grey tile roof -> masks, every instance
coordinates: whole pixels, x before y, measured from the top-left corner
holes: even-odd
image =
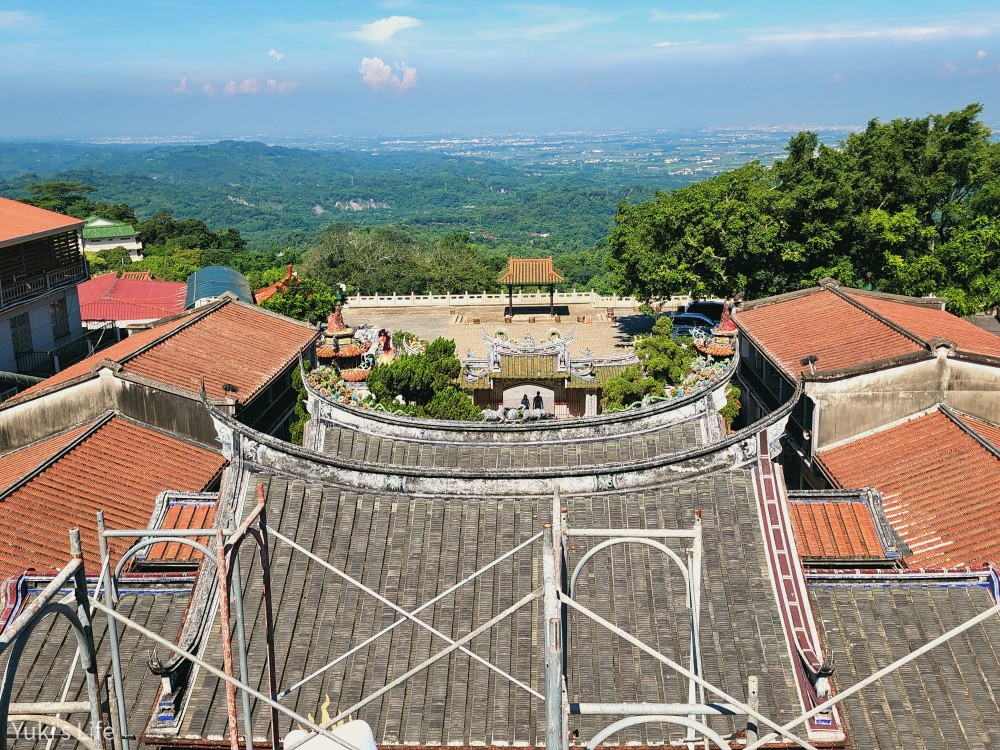
[[[612,438],[597,435],[587,440],[519,444],[457,443],[411,440],[374,435],[324,422],[323,453],[387,467],[397,466],[435,468],[458,468],[474,471],[500,469],[593,466],[597,470],[602,464],[617,467],[627,466],[633,462],[693,449],[705,444],[700,419],[668,426],[642,434]]]
[[[267,484],[270,525],[403,607],[413,609],[539,531],[550,514],[551,498],[475,498],[440,500],[389,494],[375,495],[291,478],[259,476],[248,480],[247,508],[258,480]],[[640,492],[564,497],[572,527],[692,528],[695,507],[703,507],[705,544],[702,647],[707,678],[743,699],[749,674],[761,676],[761,710],[778,719],[790,719],[799,703],[784,634],[768,576],[749,473],[723,471]],[[357,715],[371,724],[379,744],[544,744],[544,712],[541,702],[465,655],[456,652],[363,709]],[[279,692],[392,623],[396,613],[282,542],[273,539],[273,578]],[[580,577],[577,599],[680,663],[687,663],[687,614],[683,578],[663,554],[642,546],[618,546],[600,553]],[[569,694],[572,701],[687,701],[687,683],[606,630],[575,615],[570,618]],[[445,642],[408,622],[282,700],[299,713],[316,715],[328,695],[332,716],[443,648]],[[541,543],[537,542],[420,614],[428,622],[451,637],[460,637],[541,585]],[[542,680],[541,604],[536,602],[470,643],[471,649],[540,691]],[[178,737],[222,737],[225,733],[225,696],[218,679],[199,671],[192,686]],[[251,672],[263,686],[263,625],[258,578],[247,572]],[[669,730],[654,724],[620,733],[618,742],[662,743]],[[572,717],[584,740],[615,718]],[[599,539],[573,537],[569,554],[572,565]],[[218,624],[206,657],[221,664]],[[266,735],[266,711],[255,710],[255,735]],[[711,724],[732,731],[733,721],[720,719]],[[282,734],[291,722],[281,717]]]
[[[59,700],[76,651],[76,638],[64,617],[49,616],[32,633],[19,665],[12,702],[52,701]],[[172,641],[177,638],[186,610],[190,594],[190,584],[150,586],[141,590],[122,584],[119,611],[139,624]],[[150,717],[161,679],[149,671],[146,658],[155,644],[134,630],[119,628],[129,733],[136,735],[141,733]],[[100,680],[109,679],[111,657],[106,618],[98,612],[94,618],[94,638],[97,651]],[[78,666],[67,697],[69,701],[87,700],[87,693],[81,670]],[[53,744],[54,748],[75,747],[74,741],[65,739]],[[14,749],[33,747],[35,743],[22,740],[11,744]],[[74,714],[69,718],[73,723],[87,719],[84,714]],[[165,649],[160,647],[157,654],[165,660]]]
[[[991,618],[846,700],[844,714],[852,746],[869,750],[986,750],[1000,746],[1000,618]],[[811,597],[827,650],[835,659],[834,689],[843,690],[994,605],[988,590],[980,585],[905,582],[859,585],[810,581]]]

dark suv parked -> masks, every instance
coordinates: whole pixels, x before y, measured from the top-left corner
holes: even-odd
[[[688,303],[683,313],[692,313],[704,316],[717,326],[721,321],[725,303],[721,300],[697,300]]]

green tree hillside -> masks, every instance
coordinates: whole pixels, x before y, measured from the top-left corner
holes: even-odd
[[[740,291],[750,299],[807,287],[828,274],[847,284],[907,295],[939,294],[947,298],[950,311],[963,315],[1000,305],[1000,146],[979,118],[982,106],[974,103],[961,110],[914,119],[872,120],[864,131],[850,135],[838,148],[823,147],[815,133],[802,132],[789,141],[787,158],[768,168],[756,162],[639,204],[621,204],[610,237],[609,267],[624,293],[634,293],[646,300],[683,293],[724,296]]]

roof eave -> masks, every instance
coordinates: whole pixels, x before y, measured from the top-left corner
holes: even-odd
[[[78,231],[84,224],[83,220],[76,223],[55,229],[47,230],[42,231],[7,240],[0,241],[0,249],[2,249],[16,245],[61,234]]]

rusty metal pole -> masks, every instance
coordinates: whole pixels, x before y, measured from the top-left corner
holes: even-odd
[[[77,615],[83,630],[87,653],[82,655],[81,662],[85,672],[88,697],[91,704],[91,730],[95,748],[105,748],[105,738],[97,672],[96,650],[94,646],[91,612],[79,528],[71,528],[70,533],[70,543],[72,556],[80,562],[73,574],[74,582],[73,594],[77,605]]]
[[[115,699],[111,701],[115,708],[121,736],[120,750],[131,750],[127,726],[127,710],[124,700],[121,657],[118,624],[114,618],[107,618],[109,642],[111,653],[113,688]],[[101,557],[104,596],[109,607],[116,608],[118,604],[117,587],[112,574],[108,541],[105,534],[106,525],[103,511],[97,511],[97,518],[99,549]]]
[[[218,584],[220,603],[220,626],[225,674],[229,677],[233,677],[232,643],[231,638],[227,565],[224,539],[222,530],[216,530],[215,539]],[[226,688],[228,719],[228,726],[230,734],[230,744],[231,750],[240,750],[236,697],[236,689],[232,682],[226,681]]]

